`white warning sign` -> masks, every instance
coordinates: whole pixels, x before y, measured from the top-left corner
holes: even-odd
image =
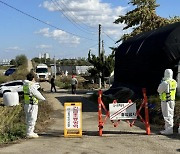
[[[80,121],[81,111],[80,113],[81,107],[79,106],[66,106],[66,120],[65,118],[66,122],[66,128],[68,129],[77,128],[75,129],[81,128],[81,123],[80,125],[81,119]]]
[[[137,119],[136,110],[136,103],[130,102],[128,103],[113,103],[109,104],[110,118],[110,120],[128,119]]]

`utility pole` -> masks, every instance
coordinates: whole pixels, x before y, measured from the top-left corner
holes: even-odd
[[[99,57],[100,59],[101,51],[101,24],[99,24],[99,43],[98,41],[99,47]],[[100,70],[99,75],[99,88],[100,90],[102,86],[101,83],[101,79],[102,73],[100,69],[99,72]]]
[[[105,78],[104,72],[104,68],[105,56],[104,42],[102,39],[102,61],[103,65],[102,72],[102,79],[103,87],[106,88],[105,81],[104,77]]]
[[[101,25],[99,23],[99,44],[98,42],[99,46],[99,56],[100,58],[101,50]]]
[[[56,60],[54,55],[54,74],[56,80]]]
[[[46,63],[46,54],[43,55],[45,56],[43,56],[45,60],[45,65]]]

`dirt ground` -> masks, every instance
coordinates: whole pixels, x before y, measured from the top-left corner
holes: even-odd
[[[86,99],[87,96],[88,95],[79,90],[77,95],[72,95],[69,91],[60,89],[55,93],[50,93],[50,85],[46,82],[40,83],[44,89],[44,94],[47,100],[47,102],[51,104],[53,108],[53,113],[51,116],[51,120],[55,122],[49,127],[47,131],[41,133],[39,138],[35,139],[28,139],[24,140],[19,143],[6,147],[0,148],[0,153],[3,154],[42,154],[110,154],[108,153],[117,154],[132,154],[130,153],[137,154],[152,154],[157,153],[159,154],[164,153],[169,154],[180,153],[180,136],[178,133],[168,136],[159,135],[159,129],[154,127],[151,128],[151,135],[145,135],[145,129],[144,124],[140,122],[136,122],[134,127],[130,127],[125,121],[121,121],[119,126],[115,129],[109,120],[108,120],[103,129],[103,137],[98,136],[98,120],[97,105],[91,102]],[[82,118],[83,136],[80,138],[64,138],[64,106],[63,106],[65,102],[82,102],[83,110],[82,114]]]

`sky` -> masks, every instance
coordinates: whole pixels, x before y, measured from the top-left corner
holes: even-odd
[[[21,0],[0,0],[0,60],[5,59],[13,59],[18,55],[25,54],[29,60],[35,57],[39,57],[39,54],[49,53],[51,58],[61,59],[66,58],[77,58],[82,57],[87,58],[90,49],[92,54],[98,55],[98,33],[99,24],[101,24],[101,39],[104,43],[105,54],[108,55],[112,52],[109,47],[117,47],[116,41],[124,34],[128,32],[122,30],[124,26],[123,24],[114,24],[113,22],[117,19],[119,15],[123,15],[128,11],[132,9],[132,5],[128,5],[128,0],[33,0],[29,1]],[[180,16],[180,0],[157,0],[157,4],[160,4],[156,11],[159,16],[166,18],[176,16]]]

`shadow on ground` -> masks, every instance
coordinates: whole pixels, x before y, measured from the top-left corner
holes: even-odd
[[[128,134],[132,135],[130,134],[139,135],[147,135],[145,133],[139,132],[132,132],[118,131],[103,131],[102,137],[103,136],[108,136],[106,135],[110,136],[113,135],[114,136],[115,135]],[[99,132],[97,131],[83,131],[83,135],[90,136],[99,136]]]
[[[71,96],[67,96],[57,97],[55,98],[58,99],[59,102],[64,106],[64,103],[73,102],[82,102],[82,112],[98,112],[98,106],[94,103],[88,100],[87,97],[86,97],[75,95]]]
[[[64,131],[62,130],[52,130],[54,131],[50,130],[48,132],[39,134],[39,136],[48,137],[64,137]]]
[[[56,93],[65,94],[72,94],[71,89],[62,89],[64,90],[61,89],[59,90],[57,90],[56,92],[52,91],[54,92],[49,91],[51,90],[47,91],[43,91],[46,93]],[[79,94],[94,93],[98,93],[98,91],[94,90],[80,89],[81,90],[77,90],[76,94],[78,95]]]
[[[119,138],[119,135],[127,134],[128,136],[128,134],[131,135],[146,135],[145,133],[139,132],[133,132],[117,131],[103,131],[102,137],[103,136],[107,136],[108,134],[108,137],[111,137],[111,134],[114,138],[114,135],[118,135]],[[56,138],[60,137],[64,137],[64,131],[62,130],[58,131],[60,130],[55,131],[57,130],[50,131],[52,130],[48,131],[49,132],[39,134],[39,136],[46,137],[56,137],[54,138],[58,137]],[[100,138],[98,130],[96,131],[84,131],[82,132],[83,136],[99,136]]]

